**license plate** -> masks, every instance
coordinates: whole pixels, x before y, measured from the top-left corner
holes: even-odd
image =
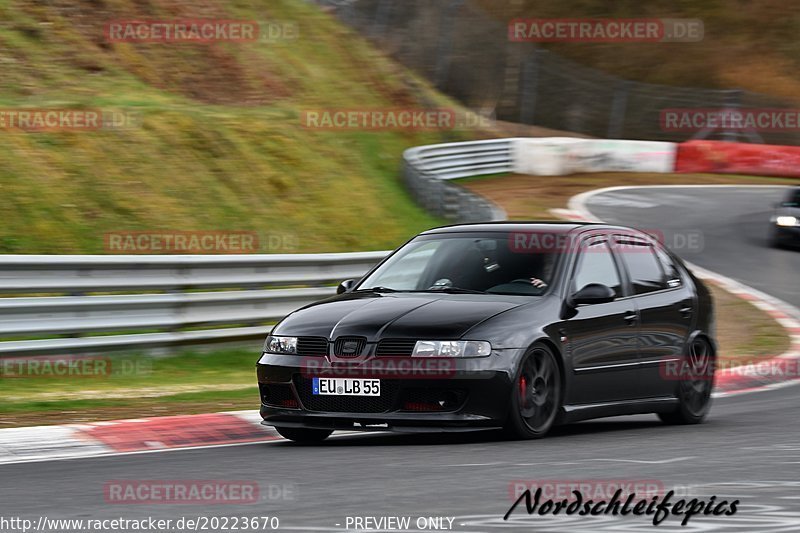
[[[329,378],[313,378],[312,391],[314,395],[360,396],[380,396],[380,379],[374,379]]]

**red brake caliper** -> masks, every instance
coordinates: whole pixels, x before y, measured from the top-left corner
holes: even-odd
[[[526,400],[527,381],[525,376],[521,375],[519,380],[520,396],[521,403],[524,407]]]

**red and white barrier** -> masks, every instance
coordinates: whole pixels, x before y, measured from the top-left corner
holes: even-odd
[[[44,426],[0,429],[0,464],[64,459],[130,453],[155,452],[176,449],[242,444],[282,440],[273,428],[263,426],[257,410],[191,415],[182,415],[55,426]]]
[[[679,145],[675,171],[683,173],[715,173],[794,177],[800,177],[800,147],[738,143],[719,141],[688,141]]]
[[[579,173],[606,172],[683,173],[713,173],[792,177],[800,177],[800,147],[768,145],[699,140],[679,143],[627,140],[586,139],[562,137],[518,138],[511,141],[511,168],[515,173],[542,176],[555,176]]]

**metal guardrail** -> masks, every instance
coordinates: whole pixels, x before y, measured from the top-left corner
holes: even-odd
[[[344,279],[360,277],[389,253],[386,251],[349,253],[273,255],[100,256],[10,255],[0,256],[0,294],[60,294],[55,296],[0,297],[0,339],[0,357],[74,353],[102,353],[113,350],[137,350],[264,338],[273,323],[298,308],[336,293],[333,284]],[[504,211],[487,200],[449,181],[457,178],[511,171],[511,139],[418,146],[403,153],[405,181],[416,200],[432,213],[460,223],[505,219]]]
[[[206,256],[0,256],[0,290],[8,293],[65,292],[71,296],[19,297],[0,298],[0,338],[70,335],[74,337],[0,341],[0,356],[34,355],[93,352],[121,349],[147,349],[189,344],[203,344],[265,337],[271,328],[264,325],[275,321],[298,308],[334,294],[336,289],[330,285],[343,279],[360,277],[389,252],[372,252],[321,254]],[[153,289],[169,291],[155,294],[75,295],[82,292],[144,291]],[[289,287],[299,285],[306,287],[264,289],[263,287]],[[234,287],[239,290],[208,290]],[[104,333],[98,336],[76,336]]]
[[[440,144],[417,147],[406,150],[404,154],[404,175],[406,184],[416,201],[429,212],[455,222],[472,222],[506,220],[506,214],[502,209],[485,198],[450,182],[454,179],[473,176],[506,173],[512,171],[512,156],[511,147],[513,139],[491,140]]]
[[[125,290],[172,290],[304,285],[317,285],[363,275],[369,267],[385,256],[386,252],[358,252],[353,253],[304,254],[185,255],[4,255],[0,256],[0,292],[23,294],[54,292],[76,293],[91,292],[109,292]]]

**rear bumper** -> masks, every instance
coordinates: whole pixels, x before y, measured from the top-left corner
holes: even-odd
[[[364,375],[381,379],[381,398],[314,396],[309,386],[313,373],[297,365],[297,359],[289,356],[271,356],[263,358],[257,366],[263,424],[278,427],[293,427],[340,430],[422,432],[461,431],[498,428],[504,424],[508,413],[511,381],[508,370],[493,367],[503,358],[493,355],[486,359],[454,362],[446,377],[439,376],[427,377],[413,376],[401,378],[382,375]],[[339,375],[330,377],[352,377]]]

